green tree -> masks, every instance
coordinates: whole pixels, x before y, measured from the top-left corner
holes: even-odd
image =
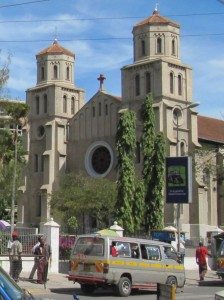
[[[140,232],[144,224],[143,222],[144,218],[145,210],[145,185],[143,180],[141,179],[136,178],[134,194],[133,211],[134,229],[134,233],[137,234]]]
[[[147,200],[146,211],[145,210],[146,215],[145,216],[146,226],[147,233],[151,229],[162,229],[164,226],[164,197],[163,193],[164,189],[164,180],[165,158],[165,147],[164,138],[161,132],[156,135],[154,146],[154,154],[153,158],[152,158],[154,162],[152,166],[151,180],[148,183],[148,187],[146,196]]]
[[[74,221],[74,216],[79,222],[83,223],[83,216],[88,215],[97,221],[97,228],[103,228],[108,226],[115,208],[116,194],[116,184],[104,178],[97,179],[89,177],[86,177],[81,174],[68,173],[62,176],[59,188],[58,190],[52,193],[50,202],[51,204],[52,213],[55,219],[65,224],[70,220]],[[85,233],[85,229],[83,226],[83,230]],[[71,222],[68,223],[71,227]]]
[[[155,117],[153,109],[153,99],[151,94],[147,96],[145,102],[143,106],[143,114],[142,112],[143,123],[142,146],[144,159],[143,164],[143,178],[145,185],[145,212],[144,223],[146,232],[148,232],[154,228],[159,229],[163,227],[163,201],[164,179],[165,151],[165,144],[164,139],[161,133],[155,134]]]
[[[0,73],[0,92],[2,95],[5,86],[9,78],[9,65],[11,61],[11,56],[12,55],[8,54],[6,60],[1,64]],[[1,53],[1,49],[0,51]]]
[[[143,154],[143,172],[142,170],[144,181],[146,182],[151,180],[153,163],[154,150],[155,134],[155,117],[153,107],[153,99],[152,94],[148,94],[142,107],[143,132],[141,141]]]
[[[133,210],[135,187],[135,171],[134,160],[136,141],[136,117],[134,112],[126,110],[120,112],[120,117],[117,129],[116,140],[116,146],[118,153],[118,177],[117,188],[118,194],[116,208],[117,206],[116,219],[119,224],[124,228],[127,233],[133,233],[135,230],[133,214]]]
[[[1,212],[0,214],[3,219],[5,215],[6,208],[9,208],[11,203],[12,214],[14,219],[14,207],[17,202],[18,194],[18,187],[20,184],[21,173],[23,168],[25,164],[25,152],[22,145],[22,140],[18,133],[18,127],[24,125],[26,117],[28,110],[28,106],[24,103],[18,103],[2,100],[0,102],[1,107],[5,112],[6,115],[10,117],[6,119],[5,123],[9,122],[15,124],[15,130],[11,130],[2,128],[0,138],[0,187],[1,193],[0,197],[1,205],[0,204]],[[14,223],[14,220],[11,221]]]

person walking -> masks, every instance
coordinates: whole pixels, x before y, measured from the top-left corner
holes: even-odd
[[[7,245],[7,249],[9,257],[9,264],[10,266],[9,271],[9,275],[12,276],[12,265],[11,258],[10,254],[13,241],[12,242],[12,238],[11,237],[8,241]]]
[[[43,237],[41,237],[40,241],[40,245],[35,249],[35,253],[34,253],[37,257],[38,261],[37,270],[37,283],[41,284],[45,284],[47,280],[47,278],[49,262],[51,263],[51,254],[52,254],[50,245],[48,245]]]
[[[19,276],[22,270],[22,260],[21,256],[22,252],[22,245],[20,241],[19,240],[19,235],[15,230],[12,234],[12,240],[13,240],[9,254],[10,255],[11,269],[11,276],[17,283],[19,280]]]
[[[34,256],[34,264],[30,273],[29,278],[31,280],[33,280],[35,272],[36,272],[38,266],[39,258],[36,256]],[[39,239],[38,240],[37,242],[33,247],[31,251],[32,251],[32,254],[36,254],[35,253],[36,248],[40,245],[40,243],[42,236],[41,236],[37,238]]]
[[[199,270],[199,275],[200,281],[203,281],[207,272],[207,259],[206,261],[207,256],[210,256],[207,249],[200,240],[199,245],[196,250],[196,263],[198,264]]]

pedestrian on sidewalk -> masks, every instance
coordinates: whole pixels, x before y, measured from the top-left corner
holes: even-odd
[[[203,281],[207,272],[207,256],[210,256],[209,252],[208,254],[208,250],[203,244],[200,240],[199,245],[196,250],[196,263],[198,264],[199,270],[199,275],[200,281]]]
[[[39,258],[36,256],[34,256],[34,264],[30,273],[29,278],[31,280],[33,280],[35,272],[36,272],[38,266]],[[40,242],[42,237],[41,235],[39,238],[38,236],[38,240],[37,243],[33,246],[32,250],[32,254],[35,254],[35,251],[38,246],[40,246]]]
[[[38,260],[37,273],[37,283],[41,284],[45,284],[47,280],[48,269],[49,261],[51,264],[51,249],[50,245],[48,245],[43,237],[42,236],[40,240],[40,244],[35,250],[35,254]]]
[[[19,235],[15,230],[12,234],[12,240],[13,240],[9,254],[10,255],[11,269],[11,276],[17,283],[19,280],[19,276],[22,270],[22,260],[21,256],[22,252],[22,245],[20,241],[19,240]]]

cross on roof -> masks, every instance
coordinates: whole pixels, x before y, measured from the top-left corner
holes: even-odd
[[[99,90],[101,91],[104,90],[103,85],[105,79],[106,81],[106,76],[105,78],[103,74],[99,74],[101,75],[96,79],[100,81],[100,86]]]

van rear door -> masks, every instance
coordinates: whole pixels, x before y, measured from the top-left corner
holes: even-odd
[[[81,278],[85,277],[90,279],[90,281],[96,279],[102,278],[105,272],[104,267],[105,269],[105,248],[106,242],[103,237],[93,236],[80,236],[77,240],[71,256],[71,268],[70,275],[72,276],[74,275]],[[81,280],[75,280],[79,282]]]

